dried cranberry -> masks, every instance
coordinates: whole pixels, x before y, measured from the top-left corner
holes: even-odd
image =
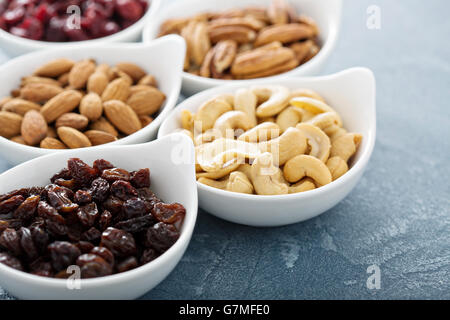
[[[131,177],[130,181],[133,185],[134,187],[139,188],[150,187],[150,171],[147,167],[146,169],[142,169],[138,171],[134,172],[131,173]]]
[[[146,233],[145,245],[148,247],[151,247],[160,252],[164,252],[167,250],[176,242],[180,235],[179,231],[172,225],[161,222],[149,228]]]
[[[17,196],[13,196],[8,199],[1,202],[0,203],[0,213],[1,215],[6,214],[14,210],[24,201],[24,197],[21,195],[15,195]]]
[[[62,241],[56,241],[49,245],[48,249],[50,253],[53,268],[57,271],[60,271],[75,263],[76,260],[81,254],[80,250],[74,245],[68,242]]]
[[[67,37],[64,31],[64,27],[66,23],[66,18],[62,17],[59,17],[55,16],[50,19],[45,33],[45,39],[46,41],[57,42],[63,42],[67,40]]]
[[[98,178],[93,181],[89,190],[89,191],[92,196],[93,200],[98,202],[102,202],[106,200],[109,194],[109,190],[110,188],[109,184],[105,179],[101,178]]]
[[[103,171],[101,177],[105,179],[109,182],[113,182],[119,180],[129,181],[130,179],[130,173],[127,171],[123,169],[117,168],[113,168],[111,169],[107,169]]]
[[[19,259],[6,253],[0,253],[0,263],[2,263],[12,268],[22,271],[24,270],[22,265]]]
[[[24,220],[28,220],[32,218],[35,214],[36,213],[38,204],[40,200],[40,196],[30,196],[16,209],[13,215],[16,218]]]
[[[120,16],[127,20],[132,21],[137,21],[143,14],[143,7],[138,2],[130,0],[116,0],[116,8]]]
[[[111,193],[115,196],[124,201],[131,198],[136,197],[138,195],[136,190],[129,182],[121,180],[119,180],[114,182],[111,186]]]
[[[185,215],[185,209],[182,205],[177,203],[169,204],[164,203],[160,202],[155,204],[152,211],[152,215],[161,222],[172,224],[183,220]]]
[[[93,168],[88,165],[81,160],[77,158],[71,158],[68,162],[68,168],[73,179],[81,186],[89,186],[94,179],[97,178],[97,171]]]
[[[78,209],[77,214],[78,217],[80,222],[84,225],[88,227],[89,227],[93,226],[99,214],[96,203],[94,202],[91,203],[83,206]]]
[[[74,196],[74,201],[77,203],[82,205],[85,204],[92,202],[92,197],[90,193],[90,192],[83,190],[77,190]]]
[[[136,254],[136,246],[135,241],[132,235],[128,232],[111,227],[108,227],[102,234],[101,241],[100,245],[109,249],[115,256],[120,257],[125,257]]]
[[[138,266],[138,262],[136,258],[134,257],[129,257],[117,264],[117,268],[116,266],[118,272],[123,272],[128,271],[137,267]]]
[[[15,256],[20,256],[22,252],[21,246],[20,243],[20,237],[16,230],[14,229],[8,228],[4,230],[0,236],[0,246],[9,251],[9,252]]]
[[[25,8],[21,6],[18,6],[16,7],[6,11],[3,15],[4,18],[6,23],[10,25],[11,25],[15,24],[19,22],[24,18],[25,14]]]

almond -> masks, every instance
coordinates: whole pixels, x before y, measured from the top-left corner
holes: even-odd
[[[38,103],[47,101],[54,97],[64,90],[59,86],[50,84],[42,83],[29,83],[23,87],[20,91],[20,97],[27,100]]]
[[[155,118],[146,115],[143,115],[139,116],[139,118],[140,122],[141,120],[141,124],[143,128],[150,124],[154,119]]]
[[[69,76],[69,84],[71,88],[75,89],[79,89],[85,87],[87,82],[89,78],[95,71],[96,66],[94,62],[90,59],[86,59],[76,63],[70,71]]]
[[[65,113],[58,118],[55,123],[55,127],[58,128],[64,126],[74,128],[78,130],[82,130],[87,127],[87,126],[89,122],[88,118],[83,115],[76,113]]]
[[[31,83],[41,83],[50,84],[58,86],[61,86],[60,82],[51,78],[35,76],[28,76],[21,79],[21,86],[24,86]]]
[[[89,138],[89,139],[93,146],[105,144],[111,142],[115,141],[118,139],[116,137],[106,132],[97,130],[90,130],[83,133]]]
[[[58,82],[59,82],[61,86],[68,86],[69,82],[69,72],[68,72],[66,73],[65,73],[58,77]]]
[[[59,137],[65,145],[72,149],[79,148],[89,147],[92,146],[92,145],[89,139],[81,132],[76,129],[68,127],[58,127],[57,132]]]
[[[10,96],[2,98],[0,100],[0,110],[2,110],[3,106],[7,103],[13,99],[13,97],[8,97]]]
[[[74,65],[74,61],[69,59],[61,58],[62,59],[57,59],[49,62],[43,65],[34,72],[35,75],[40,76],[49,77],[54,78],[52,77],[57,77],[64,73],[69,72]]]
[[[82,94],[75,90],[67,90],[62,92],[50,100],[42,107],[41,112],[44,117],[48,123],[52,122],[62,115],[62,114],[70,112],[76,108],[79,104],[82,98]]]
[[[102,95],[102,100],[104,101],[115,100],[119,100],[125,102],[128,98],[130,94],[130,85],[127,81],[122,78],[118,78],[109,83]]]
[[[139,91],[130,96],[131,97],[127,100],[127,104],[135,111],[137,115],[150,115],[154,113],[159,110],[161,106],[165,99],[165,94],[153,87],[147,87],[147,89]]]
[[[260,46],[276,41],[278,41],[284,44],[287,43],[291,43],[299,40],[303,40],[311,38],[314,36],[314,30],[306,24],[290,23],[292,24],[276,25],[267,27],[262,30],[258,35],[254,43],[256,47]]]
[[[19,135],[21,130],[21,125],[23,117],[15,113],[4,111],[0,111],[0,136],[7,138],[10,138]]]
[[[140,79],[138,83],[138,85],[145,85],[150,86],[157,87],[157,82],[154,76],[150,75],[146,75]]]
[[[42,107],[40,105],[30,101],[18,98],[14,98],[8,102],[4,105],[2,110],[7,111],[13,112],[19,114],[23,116],[29,111],[31,110],[35,110],[39,111]]]
[[[54,127],[50,126],[48,126],[47,135],[47,137],[53,138],[57,138],[57,136],[56,129]]]
[[[24,145],[28,145],[27,144],[23,138],[22,136],[16,136],[12,138],[11,137],[11,141]]]
[[[21,134],[23,138],[28,145],[35,145],[39,143],[47,136],[48,127],[46,121],[40,112],[35,110],[29,110],[25,115],[22,122],[21,127]]]
[[[109,82],[109,79],[106,73],[99,71],[95,71],[89,78],[87,84],[87,91],[90,92],[97,93],[95,94],[101,95],[107,86]]]
[[[142,127],[141,123],[137,115],[131,107],[119,100],[110,100],[103,104],[106,116],[111,123],[123,133],[129,135],[141,129]]]
[[[89,121],[94,121],[98,120],[101,116],[103,112],[102,101],[100,97],[97,93],[93,92],[88,94],[83,97],[80,103],[79,109],[80,113],[86,117]]]
[[[127,74],[132,78],[134,82],[137,82],[146,75],[146,73],[142,68],[137,65],[133,63],[125,62],[121,62],[116,64],[116,67]]]
[[[116,137],[118,137],[119,133],[118,132],[115,128],[106,118],[102,117],[99,118],[99,119],[91,124],[90,127],[91,130],[96,130],[103,131],[112,135]]]
[[[134,81],[131,76],[130,76],[126,73],[116,67],[114,67],[110,69],[112,73],[113,80],[119,78],[121,78],[125,80],[131,85],[135,82]]]
[[[59,140],[55,138],[47,137],[40,142],[40,147],[46,149],[67,149],[67,147],[64,143]]]

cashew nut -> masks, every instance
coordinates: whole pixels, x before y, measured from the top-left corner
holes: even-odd
[[[284,181],[282,172],[280,168],[274,166],[273,161],[273,156],[269,153],[264,153],[255,159],[252,165],[251,170],[251,175],[253,184],[255,191],[258,195],[276,195],[287,194],[289,190],[288,184]]]
[[[244,173],[250,180],[251,176],[251,165],[247,163],[243,163],[245,164],[241,164],[237,169],[237,171]]]
[[[346,134],[347,132],[347,130],[337,125],[334,124],[330,126],[323,129],[324,132],[330,137],[330,141],[333,143],[336,139]]]
[[[342,126],[342,121],[341,119],[334,109],[322,101],[307,97],[296,97],[292,99],[291,98],[290,103],[292,105],[308,111],[314,114],[318,114],[328,112],[332,112],[336,113],[339,126]]]
[[[276,122],[280,128],[283,133],[287,128],[291,127],[295,127],[298,123],[302,121],[303,114],[302,110],[298,108],[293,106],[289,106],[277,115]]]
[[[341,158],[347,162],[355,153],[363,137],[359,134],[353,133],[346,133],[338,138],[332,143],[331,152],[331,157],[337,156]]]
[[[295,193],[299,193],[315,189],[316,187],[313,180],[310,178],[303,178],[303,179],[296,183],[290,186],[289,187],[289,192],[290,194]]]
[[[294,183],[300,180],[306,176],[312,178],[318,186],[322,186],[327,184],[332,181],[332,177],[330,172],[327,166],[320,160],[312,156],[308,155],[299,155],[286,162],[283,170],[284,176],[288,182]]]
[[[241,111],[230,111],[223,114],[216,120],[214,125],[214,129],[219,131],[223,137],[234,138],[235,135],[234,130],[238,129],[242,129],[244,132],[252,127],[252,122],[247,114]]]
[[[247,131],[238,137],[238,140],[248,142],[261,142],[270,140],[279,137],[280,129],[278,125],[274,123],[270,122],[266,122],[260,124],[253,128]]]
[[[217,119],[223,114],[229,111],[232,111],[232,106],[225,100],[221,98],[216,97],[207,101],[201,105],[197,113],[195,114],[194,121],[197,122],[197,121],[201,123],[201,132],[205,132],[213,127]]]
[[[267,100],[257,107],[256,112],[257,117],[268,117],[273,116],[277,114],[283,110],[288,104],[290,96],[289,89],[283,86],[277,85],[270,85],[268,86],[256,86],[252,88],[252,92],[259,98],[257,99]]]
[[[241,111],[247,114],[251,122],[251,126],[253,127],[257,125],[256,110],[257,102],[257,98],[255,94],[251,90],[242,88],[237,90],[234,97],[234,109],[237,111]]]
[[[313,125],[305,123],[301,123],[296,126],[297,129],[301,130],[306,137],[309,145],[310,149],[309,155],[313,156],[317,158],[323,162],[326,162],[330,154],[331,145],[329,137],[320,129]]]
[[[276,122],[276,118],[274,117],[261,117],[263,118],[258,118],[258,124],[264,123],[266,122],[270,122],[274,123]]]
[[[326,128],[334,125],[340,128],[338,124],[339,124],[339,118],[338,118],[336,113],[334,112],[326,112],[314,116],[314,117],[307,121],[305,122],[314,125],[318,127],[322,130]]]
[[[201,177],[197,180],[200,184],[201,183],[214,188],[225,190],[228,182],[228,179],[222,180],[216,180],[208,178]]]
[[[192,131],[193,129],[193,120],[194,116],[192,114],[189,110],[182,110],[181,113],[181,124],[182,128],[187,130]]]
[[[252,184],[246,175],[240,172],[236,171],[235,172],[231,172],[228,178],[223,180],[219,180],[219,181],[212,179],[202,177],[198,179],[198,182],[216,188],[233,192],[250,194],[254,194],[254,189]]]
[[[196,175],[197,179],[202,178],[216,179],[220,179],[226,176],[237,169],[238,168],[240,164],[238,163],[233,163],[227,166],[211,172],[197,172]]]
[[[179,132],[184,134],[186,135],[194,141],[194,138],[193,134],[190,130],[184,129],[180,129]]]
[[[343,175],[348,171],[348,166],[346,161],[345,161],[341,158],[336,156],[336,157],[329,158],[326,164],[330,171],[331,172],[333,181],[337,179]]]
[[[261,152],[270,152],[274,156],[280,166],[286,163],[290,159],[300,154],[304,154],[307,148],[307,141],[305,135],[299,129],[295,128],[288,128],[280,137],[264,142],[259,143],[258,147]]]
[[[221,132],[215,129],[210,129],[200,134],[195,137],[194,142],[196,146],[206,143],[212,142],[213,141],[217,139],[222,137],[222,136]]]
[[[307,97],[318,100],[325,103],[325,100],[316,92],[310,89],[304,88],[299,88],[301,89],[296,89],[292,91],[290,95],[290,99],[298,97]]]

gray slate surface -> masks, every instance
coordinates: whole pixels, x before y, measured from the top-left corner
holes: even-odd
[[[323,74],[332,73],[353,66],[367,66],[373,70],[377,79],[378,136],[375,150],[365,175],[352,193],[338,205],[319,217],[303,223],[281,228],[258,229],[232,224],[218,219],[200,210],[197,225],[191,244],[179,265],[167,279],[142,298],[147,299],[414,299],[450,299],[450,164],[450,114],[448,102],[450,98],[450,45],[448,38],[450,34],[449,3],[445,0],[422,1],[418,0],[376,0],[366,1],[346,0],[340,41]],[[380,30],[367,30],[366,25],[366,9],[373,4],[380,6],[382,22]],[[381,271],[381,289],[369,290],[366,285],[368,265],[377,264]],[[9,166],[0,159],[0,171],[6,170]],[[0,289],[0,299],[11,298]]]

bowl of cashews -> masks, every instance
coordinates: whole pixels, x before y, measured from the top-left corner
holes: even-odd
[[[177,106],[163,123],[158,134],[158,138],[180,130],[192,138],[196,150],[195,161],[200,207],[213,215],[232,222],[253,226],[279,226],[300,222],[316,216],[330,209],[347,196],[361,177],[373,151],[376,134],[375,78],[372,72],[365,68],[352,68],[332,75],[317,77],[294,78],[277,80],[260,80],[249,86],[235,84],[213,88],[190,97]]]

